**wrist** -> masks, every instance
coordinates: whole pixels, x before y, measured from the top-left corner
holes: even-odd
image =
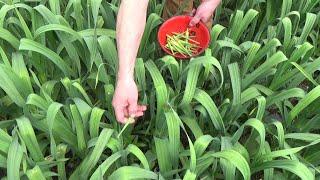
[[[133,79],[134,75],[135,61],[135,59],[130,58],[126,57],[122,57],[120,53],[119,56],[119,67],[117,75],[118,80],[119,79]]]
[[[133,65],[122,67],[120,66],[118,71],[117,78],[120,80],[129,80],[133,79],[134,75],[134,66]]]
[[[117,76],[117,80],[120,81],[128,81],[133,80],[133,73],[121,73],[120,70]]]

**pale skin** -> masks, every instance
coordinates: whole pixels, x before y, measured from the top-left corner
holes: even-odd
[[[122,0],[118,13],[116,30],[119,61],[119,67],[117,77],[117,82],[112,104],[114,108],[117,121],[121,123],[126,123],[128,117],[133,117],[135,118],[143,116],[147,108],[145,105],[138,104],[138,90],[134,78],[134,68],[137,54],[141,40],[144,31],[147,11],[148,4],[148,0]],[[190,23],[190,26],[194,26],[201,21],[205,23],[209,21],[214,11],[219,4],[221,0],[203,0],[200,6],[192,12],[193,18]]]

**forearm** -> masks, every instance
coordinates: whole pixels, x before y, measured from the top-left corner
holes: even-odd
[[[133,77],[135,62],[137,54],[145,26],[147,9],[148,4],[148,0],[122,0],[118,14],[117,21],[117,26],[116,30],[117,38],[117,44],[119,61],[118,78]]]
[[[210,5],[213,9],[217,9],[215,8],[220,4],[221,0],[201,0],[202,3],[206,2],[211,4]]]

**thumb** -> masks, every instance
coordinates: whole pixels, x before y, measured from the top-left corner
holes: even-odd
[[[200,22],[201,18],[201,17],[197,12],[196,14],[192,19],[189,24],[189,26],[193,27],[194,26]]]

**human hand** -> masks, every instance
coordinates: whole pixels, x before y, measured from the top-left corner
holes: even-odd
[[[199,7],[198,6],[197,10],[194,9],[192,13],[193,18],[190,22],[189,26],[194,26],[200,22],[201,21],[204,23],[208,23],[211,19],[214,12],[216,8],[219,4],[221,0],[203,0]]]
[[[115,92],[113,98],[112,104],[114,108],[117,121],[121,123],[125,124],[128,118],[131,117],[140,117],[144,115],[144,111],[148,108],[147,107],[142,105],[138,105],[138,92],[136,84],[133,78],[131,77],[126,77],[124,78],[118,78],[116,87]]]

